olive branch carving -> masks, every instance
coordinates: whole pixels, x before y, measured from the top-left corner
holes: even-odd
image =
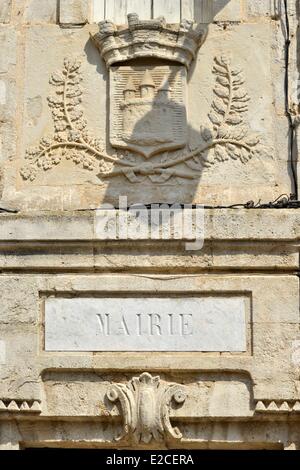
[[[252,133],[244,122],[246,113],[248,109],[249,96],[244,88],[244,78],[241,70],[232,66],[230,60],[225,57],[215,58],[213,70],[216,76],[214,91],[215,95],[209,115],[210,127],[201,130],[202,144],[194,148],[189,148],[187,152],[165,152],[159,161],[147,162],[142,161],[137,163],[135,157],[127,152],[122,154],[108,155],[104,150],[104,143],[99,139],[93,138],[86,129],[87,125],[80,106],[82,99],[80,64],[78,60],[65,59],[62,72],[55,72],[49,81],[55,88],[55,95],[49,97],[48,100],[54,122],[55,132],[53,138],[42,138],[38,146],[28,150],[25,157],[28,163],[21,170],[22,179],[33,181],[36,177],[38,169],[49,170],[60,163],[63,158],[71,160],[82,168],[91,171],[99,171],[99,177],[103,179],[116,176],[125,176],[130,182],[135,183],[143,181],[145,177],[149,177],[153,183],[163,183],[174,177],[189,179],[195,179],[204,168],[208,168],[219,162],[224,162],[230,159],[239,161],[244,164],[254,157],[260,155],[262,148],[259,135]]]
[[[79,60],[65,59],[62,72],[58,71],[53,74],[50,79],[50,84],[55,87],[55,94],[48,97],[48,103],[51,110],[54,123],[55,132],[52,138],[44,137],[41,139],[38,146],[27,150],[25,158],[28,163],[21,170],[21,174],[23,179],[32,181],[36,178],[38,169],[49,170],[60,163],[63,157],[90,171],[97,169],[97,160],[99,160],[98,168],[102,169],[106,171],[110,171],[114,163],[124,164],[119,158],[107,155],[103,149],[104,144],[101,140],[91,137],[86,128],[87,124],[83,116],[83,112],[80,107],[82,100],[82,90],[80,86],[82,76],[79,70],[81,65]],[[132,162],[128,161],[125,165],[130,166]]]
[[[216,75],[216,82],[214,90],[215,98],[212,104],[212,108],[209,114],[209,118],[213,126],[212,130],[204,130],[202,133],[203,140],[213,144],[215,160],[221,162],[230,159],[239,160],[244,164],[248,162],[255,154],[258,150],[256,146],[260,143],[260,136],[250,132],[248,127],[244,124],[244,115],[248,110],[248,103],[250,99],[247,92],[243,87],[244,82],[244,78],[241,70],[231,66],[230,60],[224,57],[216,58],[213,70]],[[213,164],[215,161],[208,161],[202,156],[204,163]]]

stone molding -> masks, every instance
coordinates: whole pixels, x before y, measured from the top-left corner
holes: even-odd
[[[255,412],[258,413],[299,413],[300,411],[300,400],[258,400],[255,405]]]
[[[1,399],[0,400],[0,413],[6,412],[19,413],[34,413],[36,414],[41,413],[41,405],[40,401],[36,400],[11,399],[7,399],[3,398]]]
[[[300,212],[296,209],[263,209],[204,209],[205,240],[215,242],[249,242],[249,240],[262,243],[279,241],[284,245],[292,244],[297,251],[300,238]],[[63,241],[79,242],[108,240],[97,228],[99,217],[105,210],[88,210],[83,212],[69,211],[58,213],[50,213],[46,211],[37,211],[32,213],[6,214],[0,214],[0,242],[16,244],[20,242],[24,244],[50,241],[51,243]],[[163,244],[168,240],[151,240],[150,236],[144,239],[156,245]],[[125,239],[120,237],[116,242],[120,242]],[[239,224],[239,230],[236,229],[237,219]],[[116,209],[117,213],[122,210]]]

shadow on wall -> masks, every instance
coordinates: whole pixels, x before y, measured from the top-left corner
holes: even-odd
[[[188,124],[185,104],[186,85],[194,71],[193,66],[188,73],[183,65],[161,59],[142,58],[116,64],[110,70],[110,84],[107,83],[107,94],[110,98],[107,102],[107,140],[106,145],[112,155],[115,151],[116,162],[100,162],[99,179],[106,183],[104,203],[116,204],[119,195],[127,196],[128,204],[137,203],[191,203],[195,201],[204,172],[208,170],[212,173],[214,165],[233,160],[243,164],[255,156],[259,156],[259,137],[251,132],[245,117],[248,106],[249,97],[243,85],[244,81],[241,71],[234,67],[227,58],[219,57],[214,61],[213,80],[214,97],[207,122],[208,127],[203,126],[197,130]],[[245,172],[239,164],[235,173],[239,175]],[[215,192],[219,194],[218,183],[214,182]]]
[[[109,182],[106,192],[106,202],[110,201],[118,192],[118,188],[127,189],[129,201],[139,202],[139,196],[145,203],[160,202],[172,203],[179,200],[187,203],[192,201],[200,180],[203,169],[208,165],[208,150],[200,153],[189,159],[184,160],[192,151],[188,143],[195,142],[202,147],[206,147],[203,135],[209,136],[212,132],[207,129],[197,131],[187,124],[186,108],[184,103],[186,71],[184,67],[164,62],[157,62],[155,66],[144,61],[134,61],[133,69],[127,79],[127,67],[122,81],[122,66],[115,72],[124,84],[122,97],[119,101],[113,96],[118,111],[109,124],[110,130],[110,142],[114,147],[119,148],[120,162],[109,173]],[[105,171],[99,175],[101,179],[106,180]]]
[[[295,132],[296,141],[296,145],[294,145],[294,153],[292,157],[294,164],[294,168],[293,170],[289,164],[289,172],[292,174],[294,171],[294,179],[296,182],[299,180],[298,173],[298,164],[300,153],[300,92],[300,29],[299,25],[300,11],[300,4],[298,0],[296,3],[296,16],[298,19],[298,26],[296,35],[297,47],[296,51],[297,59],[297,65],[296,63],[297,71],[297,91],[295,99],[297,106],[296,111],[295,109],[296,118],[298,121],[297,126]],[[298,187],[294,188],[299,200],[299,190],[300,192],[299,181],[298,183]],[[289,148],[291,148],[291,140],[292,136],[290,133],[289,140]]]
[[[221,12],[227,5],[232,0],[194,0],[194,20],[197,22],[205,22],[209,23],[213,21],[217,14]]]
[[[113,154],[117,150],[118,161],[114,163],[104,162],[99,174],[100,180],[107,184],[104,202],[115,203],[119,195],[127,196],[129,204],[141,202],[146,203],[172,203],[176,202],[189,203],[193,202],[204,170],[214,165],[216,161],[225,161],[229,159],[228,152],[232,159],[248,160],[249,156],[244,147],[226,147],[218,144],[220,133],[228,134],[228,126],[234,127],[231,108],[233,103],[229,102],[227,94],[228,90],[226,82],[224,88],[224,94],[221,109],[215,109],[211,121],[211,127],[197,130],[187,124],[186,105],[184,97],[186,82],[190,80],[195,68],[195,60],[186,76],[186,69],[178,63],[155,59],[151,58],[136,59],[118,64],[109,72],[115,74],[114,81],[120,81],[120,88],[112,92],[107,81],[107,96],[111,97],[107,101],[107,137],[106,146]],[[201,25],[206,37],[209,24],[220,11],[224,9],[230,0],[215,1],[195,1],[194,5],[195,17],[207,21]],[[231,79],[228,75],[229,64],[219,62],[216,66],[225,81]],[[133,67],[129,75],[128,66]],[[246,109],[246,98],[244,104]]]

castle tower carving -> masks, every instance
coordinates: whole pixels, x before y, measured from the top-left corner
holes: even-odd
[[[171,87],[167,77],[164,77],[159,87],[157,87],[149,70],[146,70],[138,87],[135,86],[131,76],[129,78],[123,93],[124,95],[124,100],[121,107],[123,110],[123,138],[126,142],[142,144],[147,146],[151,146],[160,143],[167,143],[173,141],[174,125],[175,115],[178,105],[171,100]]]

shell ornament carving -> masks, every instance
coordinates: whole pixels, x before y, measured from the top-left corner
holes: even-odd
[[[148,373],[143,373],[139,377],[135,377],[127,384],[115,384],[111,386],[107,393],[108,399],[112,402],[119,402],[123,419],[123,431],[121,435],[117,436],[115,440],[121,440],[125,439],[132,440],[137,443],[142,443],[149,444],[152,440],[157,442],[171,440],[180,440],[182,435],[178,428],[172,426],[170,420],[170,406],[172,401],[177,404],[183,404],[186,398],[184,388],[177,384],[166,385],[162,383],[159,376],[154,377]]]
[[[27,150],[26,155],[27,164],[20,171],[24,180],[34,181],[40,170],[48,171],[61,163],[63,159],[70,160],[82,168],[96,173],[101,181],[118,176],[126,177],[131,183],[139,183],[148,178],[155,184],[163,184],[174,177],[191,180],[198,179],[203,170],[230,160],[245,164],[254,157],[259,157],[264,151],[260,136],[250,131],[245,118],[248,108],[249,97],[244,87],[244,79],[241,70],[233,66],[227,57],[215,58],[213,71],[216,76],[214,91],[214,98],[209,116],[210,125],[200,132],[201,141],[194,149],[188,146],[184,149],[160,153],[147,160],[141,155],[132,151],[117,150],[113,155],[106,154],[104,142],[100,139],[96,138],[88,131],[81,107],[82,98],[80,64],[78,60],[65,59],[63,70],[52,75],[50,82],[55,87],[55,94],[48,98],[54,122],[55,131],[53,137],[41,139],[38,146]]]

